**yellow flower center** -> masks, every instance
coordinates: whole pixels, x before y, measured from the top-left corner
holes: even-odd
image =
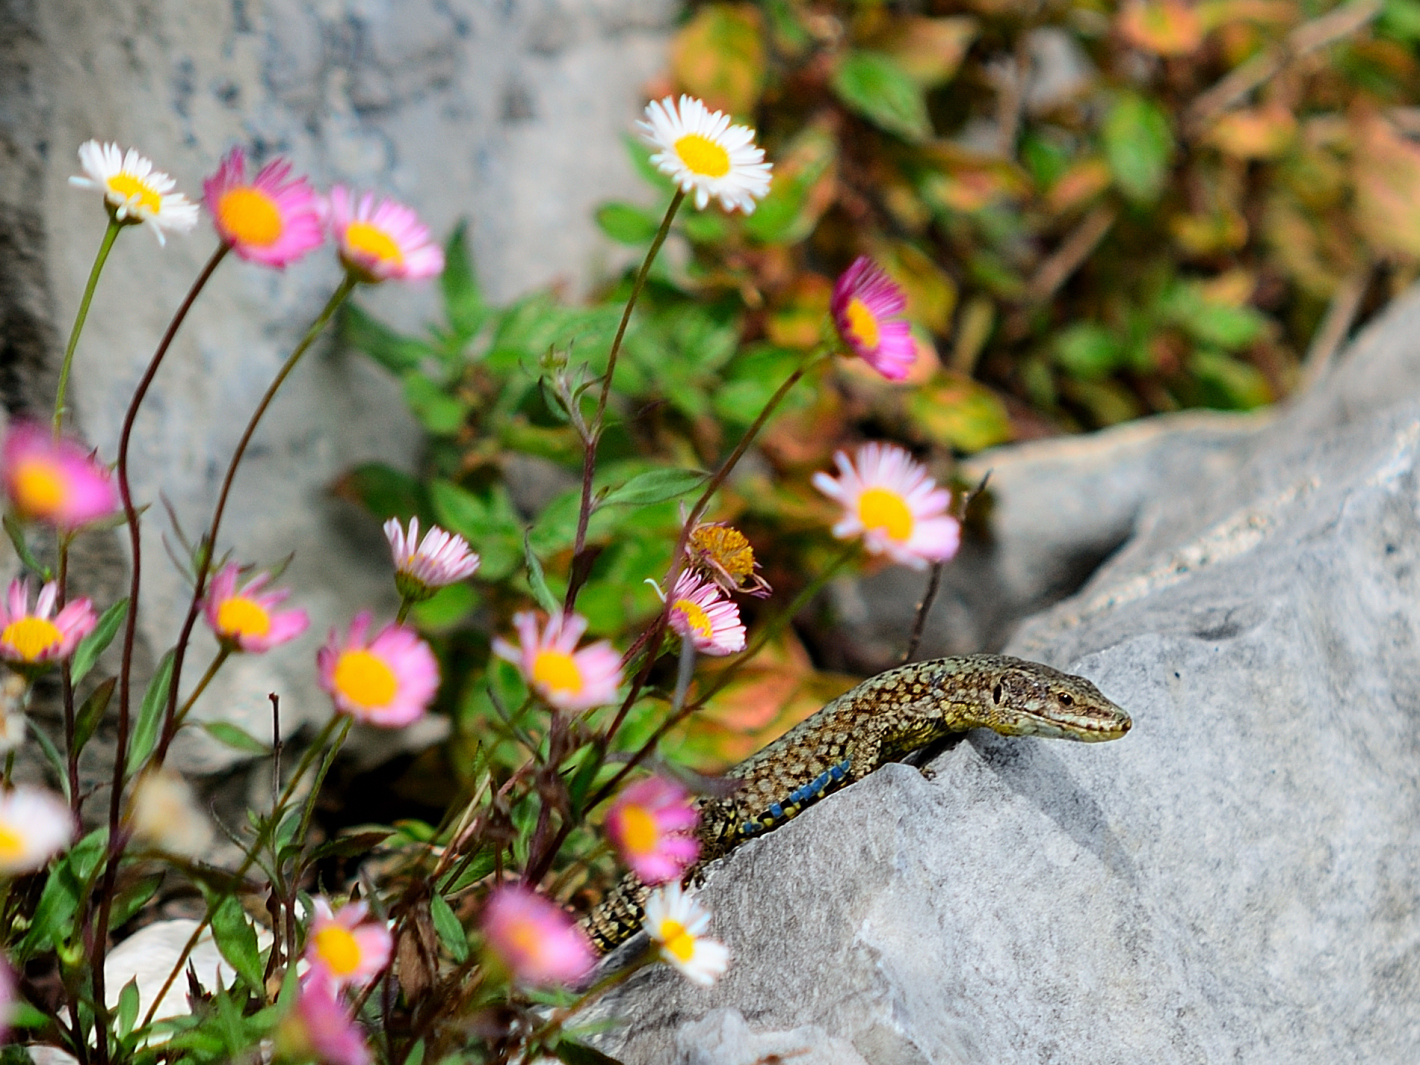
[[[346,929],[338,925],[328,925],[315,934],[314,939],[315,952],[334,976],[346,976],[356,971],[360,961],[360,951],[359,946],[353,935]]]
[[[398,681],[393,671],[385,661],[367,650],[348,650],[341,654],[333,673],[333,685],[339,693],[352,702],[364,708],[383,708],[392,701],[398,691]]]
[[[734,527],[715,525],[701,525],[694,530],[690,539],[691,548],[717,565],[733,578],[742,579],[752,574],[755,566],[753,550],[746,537]]]
[[[621,811],[621,834],[623,844],[627,850],[636,855],[648,854],[654,851],[659,840],[660,834],[654,816],[643,807],[636,805],[629,805]]]
[[[25,836],[10,825],[0,825],[0,862],[13,863],[23,858],[26,852]]]
[[[13,648],[26,662],[34,662],[44,653],[62,642],[63,634],[52,622],[38,617],[25,617],[8,624],[0,634],[0,641]]]
[[[119,173],[109,178],[107,182],[108,189],[126,202],[136,196],[138,200],[137,207],[149,213],[155,215],[159,213],[161,206],[161,197],[155,190],[133,175],[125,173]]]
[[[580,692],[583,686],[582,675],[572,655],[564,652],[551,650],[540,650],[535,658],[532,672],[534,683],[552,692]]]
[[[674,150],[686,167],[696,175],[713,178],[723,177],[730,172],[731,161],[728,153],[721,145],[698,133],[688,133],[675,141]]]
[[[372,224],[361,221],[353,221],[347,227],[345,233],[345,243],[355,251],[380,261],[393,261],[398,264],[403,264],[403,255],[399,246],[387,233]]]
[[[688,627],[705,640],[712,638],[713,630],[711,622],[706,612],[697,604],[688,599],[677,599],[673,605],[673,609],[681,612]]]
[[[271,623],[270,613],[256,602],[243,596],[232,596],[221,603],[217,612],[217,628],[222,635],[235,638],[246,637],[263,637],[269,632]]]
[[[282,233],[282,217],[274,201],[266,193],[250,187],[237,187],[226,192],[219,201],[217,211],[222,228],[235,243],[267,247],[275,243]]]
[[[858,501],[859,518],[865,529],[872,531],[882,530],[891,540],[904,543],[911,535],[914,524],[912,513],[901,495],[880,487],[872,487],[862,492]]]
[[[664,919],[660,924],[658,937],[664,950],[683,963],[689,962],[694,953],[695,939],[682,924],[672,919]]]
[[[869,350],[876,350],[880,341],[880,331],[877,318],[869,308],[857,297],[852,297],[845,312],[848,320],[848,330],[859,345]]]
[[[31,458],[18,461],[11,475],[12,490],[15,504],[21,512],[31,516],[43,516],[52,514],[62,506],[68,494],[66,480],[57,468],[41,460]]]
[[[543,951],[543,938],[535,922],[523,920],[513,923],[505,929],[504,934],[513,951],[517,952],[529,959],[537,959]]]

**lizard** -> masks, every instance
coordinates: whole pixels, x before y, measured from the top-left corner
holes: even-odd
[[[1037,663],[1001,655],[976,654],[911,663],[868,678],[726,773],[739,786],[728,796],[697,799],[699,856],[683,873],[684,884],[702,883],[706,867],[744,842],[778,828],[811,805],[890,762],[899,761],[952,734],[985,727],[1004,735],[1028,735],[1097,742],[1120,738],[1130,730],[1131,718],[1087,680]],[[629,873],[583,918],[583,927],[599,952],[605,954],[640,931],[648,887]]]

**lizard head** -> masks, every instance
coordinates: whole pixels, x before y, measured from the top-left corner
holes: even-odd
[[[1004,735],[1031,735],[1096,742],[1120,738],[1131,729],[1132,722],[1128,714],[1108,699],[1088,680],[1034,663],[1015,665],[1007,659],[992,687],[991,728]]]

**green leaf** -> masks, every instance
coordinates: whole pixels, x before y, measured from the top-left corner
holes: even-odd
[[[1199,351],[1189,359],[1188,368],[1201,385],[1205,404],[1214,408],[1246,410],[1269,404],[1274,397],[1268,380],[1255,366],[1218,352]]]
[[[656,469],[635,476],[617,488],[613,489],[600,499],[600,506],[643,506],[659,503],[678,498],[695,490],[705,482],[707,476],[704,472],[675,469]]]
[[[403,379],[403,388],[405,401],[416,418],[432,436],[450,436],[456,434],[463,425],[467,412],[467,407],[462,401],[448,394],[441,385],[419,372],[408,372]]]
[[[173,668],[174,650],[170,649],[163,657],[144,695],[131,737],[126,770],[132,776],[152,752],[157,741],[159,729],[168,698]]]
[[[467,867],[456,878],[450,877],[451,882],[441,886],[440,890],[452,893],[458,892],[483,879],[495,868],[495,854],[492,848],[482,851],[470,860]]]
[[[346,343],[369,356],[394,373],[401,374],[418,368],[423,361],[434,357],[435,351],[425,342],[403,336],[390,329],[353,303],[347,302],[342,309],[342,335]]]
[[[480,601],[479,593],[466,583],[457,583],[437,590],[429,599],[417,604],[412,608],[411,617],[419,629],[427,632],[440,633],[450,631],[462,623],[477,607]]]
[[[81,706],[75,718],[74,745],[76,750],[81,752],[94,733],[106,710],[116,686],[118,678],[110,677],[96,687]]]
[[[43,728],[39,727],[35,722],[29,721],[28,734],[33,735],[60,782],[66,800],[70,799],[70,783],[67,770],[67,764],[65,759]]]
[[[48,1025],[51,1020],[50,1016],[29,1003],[22,1000],[16,1000],[9,1005],[10,1013],[8,1020],[10,1027],[27,1029],[42,1028]]]
[[[159,873],[142,879],[120,891],[115,899],[111,909],[110,922],[112,928],[119,928],[134,916],[156,893],[163,881],[163,874]]]
[[[1383,33],[1397,40],[1408,43],[1420,40],[1420,0],[1386,0],[1376,27]]]
[[[117,1010],[116,1025],[117,1034],[120,1039],[126,1037],[132,1030],[137,1018],[140,1001],[139,992],[136,975],[126,983],[120,992]]]
[[[107,829],[97,829],[84,837],[54,863],[36,906],[29,929],[21,943],[12,951],[11,960],[19,965],[34,954],[66,940],[75,932],[74,919],[80,898],[87,895],[89,883],[96,874],[106,852],[107,842]]]
[[[426,1052],[426,1044],[424,1039],[419,1039],[405,1056],[403,1065],[423,1065]],[[447,1058],[444,1062],[448,1062]]]
[[[558,1059],[568,1065],[624,1065],[621,1061],[612,1057],[588,1045],[563,1038],[555,1050]]]
[[[923,386],[912,393],[908,400],[908,409],[915,423],[932,442],[961,452],[970,453],[1009,441],[1013,435],[1010,419],[1000,399],[988,388],[970,379],[951,375],[941,382]]]
[[[530,587],[540,606],[550,614],[559,613],[560,605],[547,586],[544,570],[530,543],[530,533],[525,531],[523,540],[525,560]]]
[[[1071,376],[1080,380],[1096,381],[1109,376],[1120,366],[1124,356],[1123,346],[1109,329],[1094,323],[1077,323],[1061,331],[1056,337],[1054,347],[1055,361]]]
[[[430,509],[424,487],[416,478],[382,463],[375,462],[358,466],[344,475],[335,486],[335,494],[364,506],[377,520],[384,521],[392,517],[405,521],[409,516],[418,516],[427,522],[430,516]]]
[[[89,672],[116,635],[126,616],[128,602],[126,598],[109,607],[99,618],[93,631],[83,638],[76,649],[71,662],[71,675],[73,685],[77,686]]]
[[[450,235],[445,247],[445,268],[440,280],[448,322],[460,339],[465,341],[477,334],[487,318],[488,311],[479,288],[467,240],[467,220],[461,220]]]
[[[649,160],[654,151],[638,137],[628,133],[623,135],[622,140],[634,168],[643,180],[669,197],[676,187],[673,180]]]
[[[481,557],[480,578],[494,582],[504,579],[515,570],[522,558],[523,527],[507,496],[506,490],[499,486],[492,489],[487,496],[475,494],[449,481],[437,479],[428,488],[435,515],[441,526],[465,537]]]
[[[1105,154],[1116,183],[1128,198],[1140,204],[1148,204],[1157,200],[1166,182],[1174,145],[1167,114],[1149,99],[1133,93],[1125,93],[1116,100],[1105,121],[1103,132]]]
[[[591,745],[584,760],[573,777],[568,787],[570,804],[575,818],[580,818],[583,812],[583,804],[597,775],[603,764],[602,749],[596,745]]]
[[[932,130],[923,94],[914,80],[887,54],[868,51],[851,51],[843,60],[832,78],[832,87],[839,98],[850,108],[880,128],[915,143],[931,136]]]
[[[26,568],[43,576],[46,581],[52,576],[50,570],[39,563],[34,556],[28,544],[24,534],[24,526],[13,513],[7,512],[3,519],[3,525],[19,557]]]
[[[431,915],[434,927],[440,939],[456,963],[461,963],[467,959],[469,952],[467,933],[456,915],[443,896],[436,893],[431,896],[430,905]]]
[[[201,728],[218,741],[241,752],[262,756],[270,754],[270,746],[239,727],[227,722],[213,721],[201,723]]]
[[[622,244],[637,246],[649,243],[654,237],[659,227],[659,221],[646,211],[627,203],[613,202],[602,205],[596,212],[596,223],[609,238]]]
[[[230,894],[222,897],[213,908],[209,902],[213,938],[221,954],[254,992],[263,993],[263,969],[256,935],[237,897]]]

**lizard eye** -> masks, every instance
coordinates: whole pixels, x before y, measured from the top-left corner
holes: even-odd
[[[1069,693],[1061,692],[1058,696],[1059,702],[1063,705],[1068,706],[1072,706],[1074,703],[1073,697]]]
[[[999,682],[994,685],[992,693],[993,702],[998,705],[1001,703],[1002,695],[1002,686]]]

